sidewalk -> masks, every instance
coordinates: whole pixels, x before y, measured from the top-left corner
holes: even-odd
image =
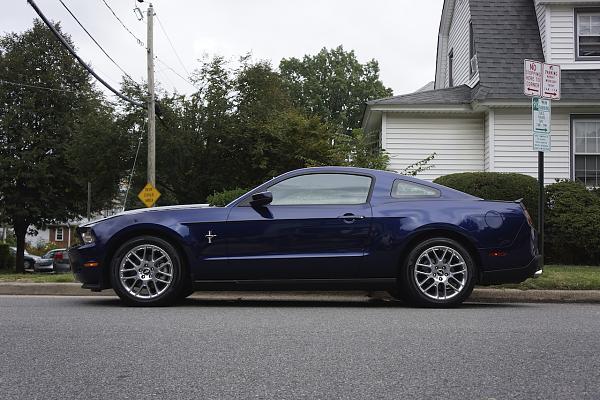
[[[600,303],[600,290],[529,290],[507,289],[476,288],[468,301],[483,303],[536,303],[540,302],[553,303]],[[191,296],[198,299],[215,300],[244,300],[319,301],[355,301],[392,300],[385,292],[352,291],[346,292],[270,292],[226,291],[222,292],[216,291],[200,291]],[[34,283],[0,282],[0,295],[37,295],[70,296],[116,296],[112,290],[107,290],[97,293],[81,288],[79,283]]]

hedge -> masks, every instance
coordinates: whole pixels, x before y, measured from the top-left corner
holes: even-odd
[[[9,248],[9,244],[1,243],[0,244],[0,269],[5,269],[10,270],[14,269],[15,265],[15,257],[10,253]]]
[[[447,175],[435,179],[434,182],[488,200],[501,200],[512,201],[523,198],[523,202],[531,216],[533,220],[537,225],[538,205],[538,194],[539,188],[537,179],[526,175],[515,173],[479,172],[468,172]]]
[[[600,197],[596,192],[588,190],[584,185],[578,182],[568,181],[552,184],[546,187],[545,245],[545,253],[547,261],[554,263],[599,265],[600,261]]]
[[[207,197],[207,201],[210,205],[215,206],[221,207],[226,205],[237,198],[248,192],[248,189],[237,188],[235,189],[227,190],[219,192],[215,192],[215,193]]]

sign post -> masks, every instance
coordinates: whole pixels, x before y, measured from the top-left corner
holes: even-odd
[[[533,149],[538,151],[538,184],[539,182],[538,211],[539,251],[541,258],[539,267],[543,269],[544,261],[544,215],[545,201],[544,178],[544,153],[551,150],[551,100],[560,100],[560,87],[561,75],[560,66],[552,64],[548,64],[532,60],[524,60],[524,94],[532,97],[532,121]]]

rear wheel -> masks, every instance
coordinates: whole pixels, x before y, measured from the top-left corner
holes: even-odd
[[[425,240],[414,247],[409,254],[401,271],[399,286],[399,293],[403,299],[412,304],[424,306],[451,306],[461,304],[471,293],[475,283],[476,267],[470,254],[461,244],[452,239],[439,237]]]
[[[176,249],[168,242],[160,238],[152,236],[141,236],[128,241],[117,250],[111,264],[111,278],[112,286],[117,294],[126,304],[140,306],[154,306],[169,305],[177,300],[185,285],[185,276],[181,259]]]

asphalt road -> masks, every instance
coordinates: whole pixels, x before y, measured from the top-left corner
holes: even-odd
[[[189,299],[178,307],[154,309],[125,308],[112,298],[0,296],[0,399],[115,399],[119,398],[210,399],[360,399],[383,398],[410,399],[600,399],[600,305],[570,304],[537,304],[467,305],[459,309],[437,310],[407,308],[399,303],[243,301],[213,301]]]

